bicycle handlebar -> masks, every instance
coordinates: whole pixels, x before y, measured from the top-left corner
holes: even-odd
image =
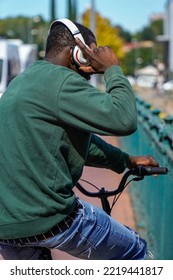
[[[148,166],[138,165],[137,167],[130,169],[130,173],[133,175],[142,176],[159,175],[163,175],[168,173],[168,169],[165,167],[156,167]]]
[[[100,189],[96,192],[91,192],[87,190],[78,182],[76,185],[77,188],[85,195],[91,197],[95,197],[102,198],[119,194],[121,192],[122,192],[125,187],[126,182],[128,177],[131,175],[136,175],[138,178],[138,180],[141,180],[145,177],[143,176],[158,175],[164,175],[168,173],[168,169],[165,167],[156,167],[139,165],[137,167],[130,169],[124,173],[124,174],[119,184],[118,188],[112,191],[108,191],[103,188]]]

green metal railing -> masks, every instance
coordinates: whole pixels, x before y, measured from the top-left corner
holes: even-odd
[[[147,239],[149,246],[154,255],[154,259],[173,259],[173,240],[172,236],[173,230],[173,157],[173,117],[169,116],[161,119],[162,113],[158,110],[152,108],[151,104],[146,103],[142,100],[137,98],[138,118],[138,128],[137,132],[130,136],[121,138],[122,145],[124,150],[133,155],[144,155],[151,154],[159,162],[160,166],[166,166],[169,171],[167,175],[161,175],[157,177],[147,177],[142,181],[133,184],[129,189],[132,199],[133,205],[137,220],[137,227],[141,234]]]

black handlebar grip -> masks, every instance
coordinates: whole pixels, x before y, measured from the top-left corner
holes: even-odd
[[[168,169],[165,167],[148,167],[150,166],[146,167],[148,166],[141,168],[143,169],[142,173],[145,173],[142,175],[147,175],[162,174],[166,174],[168,173]]]
[[[168,169],[165,167],[160,167],[146,166],[140,165],[138,166],[132,170],[132,174],[134,175],[141,176],[154,175],[159,174],[157,175],[162,174],[166,174],[168,173]]]

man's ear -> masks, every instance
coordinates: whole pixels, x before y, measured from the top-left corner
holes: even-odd
[[[73,66],[73,61],[72,48],[68,46],[67,48],[66,46],[62,52],[62,56],[67,67],[71,68],[72,64]]]

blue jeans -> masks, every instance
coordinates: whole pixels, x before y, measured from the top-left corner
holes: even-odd
[[[55,236],[43,241],[13,245],[4,244],[0,242],[0,252],[4,259],[19,260],[34,260],[39,259],[43,248],[56,249],[62,250],[71,255],[81,259],[96,260],[102,259],[103,260],[142,260],[146,258],[146,241],[140,238],[137,233],[114,220],[101,209],[94,206],[83,201],[79,200],[81,206],[78,210],[76,217],[71,226],[63,232]]]

